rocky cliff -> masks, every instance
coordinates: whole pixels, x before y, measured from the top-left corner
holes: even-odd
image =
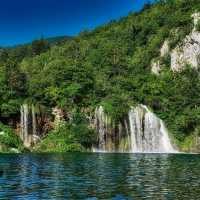
[[[173,72],[179,72],[183,70],[186,65],[188,65],[193,68],[198,69],[199,65],[200,51],[200,32],[198,25],[200,18],[200,13],[195,13],[191,16],[193,19],[193,25],[194,27],[189,35],[186,36],[184,40],[177,44],[177,45],[174,49],[170,50],[169,42],[168,38],[167,41],[166,39],[160,50],[160,57],[152,60],[152,73],[156,74],[157,75],[161,72],[162,68],[162,58],[168,55],[169,53],[170,59],[170,67]]]

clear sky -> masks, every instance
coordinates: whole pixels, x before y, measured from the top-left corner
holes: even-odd
[[[78,34],[82,30],[88,29],[92,29],[113,19],[117,19],[123,16],[125,16],[131,11],[136,11],[142,8],[142,7],[147,0],[0,0],[0,46],[7,46],[29,42],[42,36],[47,37],[57,36],[68,35],[72,36]]]

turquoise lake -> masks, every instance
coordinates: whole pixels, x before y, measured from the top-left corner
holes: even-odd
[[[183,200],[196,200],[200,199],[200,155],[178,154],[104,154],[89,153],[87,154],[74,153],[68,153],[64,154],[0,154],[0,199],[5,200],[39,200],[46,199],[93,200],[130,200],[140,199],[161,200],[174,200],[178,199]]]

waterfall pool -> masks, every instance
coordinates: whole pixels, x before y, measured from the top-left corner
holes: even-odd
[[[84,200],[129,200],[140,199],[161,200],[188,199],[193,200],[200,199],[200,155],[190,154],[120,154],[84,153],[68,153],[64,154],[0,154],[0,199],[29,200],[55,199]]]

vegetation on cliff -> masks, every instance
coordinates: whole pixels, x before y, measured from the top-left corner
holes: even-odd
[[[172,50],[193,28],[192,13],[200,10],[200,3],[195,0],[176,0],[162,0],[152,5],[147,4],[140,12],[131,14],[117,21],[113,21],[90,32],[84,32],[72,39],[60,44],[54,45],[49,45],[47,40],[43,40],[34,42],[30,45],[21,46],[9,49],[1,49],[0,54],[0,120],[6,124],[11,121],[19,119],[19,113],[20,105],[26,100],[33,101],[50,108],[57,106],[65,111],[69,113],[75,113],[81,110],[87,109],[92,110],[99,104],[105,105],[105,110],[111,114],[115,120],[120,120],[130,106],[138,103],[147,105],[164,120],[178,144],[183,143],[187,137],[200,134],[200,81],[197,71],[188,67],[180,73],[171,72],[168,56],[163,61],[165,67],[159,77],[151,73],[151,63],[152,59],[158,57],[160,52],[161,47],[166,38],[170,39],[169,43]],[[78,140],[78,143],[76,138],[82,139],[87,138],[90,145],[94,138],[83,130],[77,125],[73,126],[72,122],[67,122],[67,126],[59,130],[54,130],[39,144],[38,151],[50,151],[55,149],[55,151],[81,150],[88,147],[86,143]],[[84,122],[85,127],[88,124]]]

